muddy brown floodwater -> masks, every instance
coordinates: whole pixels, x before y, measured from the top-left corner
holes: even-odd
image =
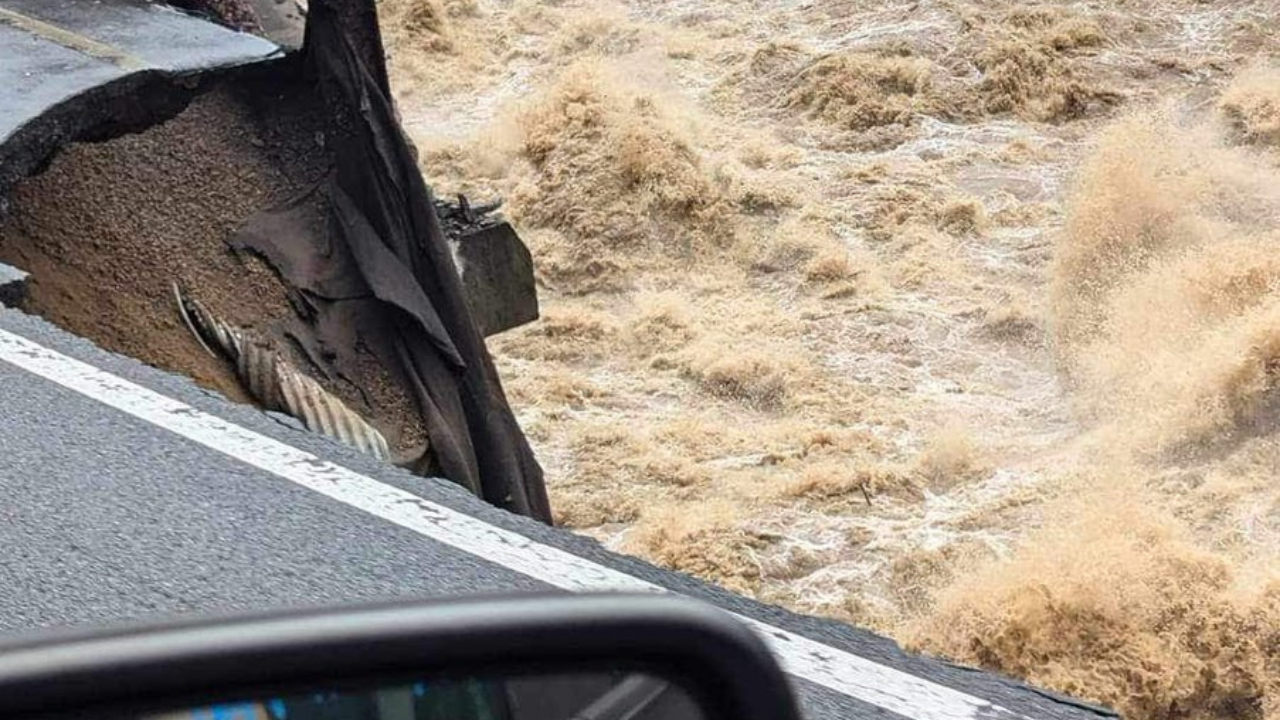
[[[559,521],[608,545],[801,611],[828,614],[875,628],[922,650],[1016,675],[1121,709],[1130,718],[1260,718],[1280,714],[1280,448],[1276,414],[1280,369],[1280,150],[1279,6],[1271,0],[1016,3],[1008,0],[557,0],[383,0],[394,89],[426,174],[442,193],[500,194],[536,255],[545,319],[492,341],[510,397],[545,466]]]

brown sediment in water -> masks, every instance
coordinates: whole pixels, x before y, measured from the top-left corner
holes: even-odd
[[[1146,444],[1145,450],[1170,448],[1189,441],[1206,441],[1257,424],[1265,434],[1273,423],[1280,378],[1280,200],[1275,191],[1280,175],[1269,159],[1248,147],[1234,147],[1209,124],[1183,126],[1166,113],[1144,113],[1117,124],[1102,135],[1095,156],[1084,166],[1057,255],[1053,291],[1057,341],[1082,396],[1107,418],[1124,417],[1132,442]]]
[[[1106,703],[1136,718],[1267,718],[1280,694],[1280,549],[1270,533],[1280,501],[1274,475],[1280,464],[1280,305],[1280,170],[1252,148],[1231,145],[1216,119],[1164,110],[1138,113],[1104,130],[1078,178],[1053,266],[1053,318],[1058,351],[1067,365],[1075,397],[1096,422],[1099,461],[1079,464],[1067,486],[1072,497],[1049,510],[1047,527],[1027,539],[1011,561],[988,564],[959,579],[940,595],[936,609],[913,626],[907,635],[916,646]]]
[[[963,575],[938,598],[935,610],[906,637],[915,646],[1115,707],[1130,718],[1269,718],[1280,689],[1280,582],[1266,565],[1238,567],[1227,557],[1201,548],[1172,517],[1153,511],[1139,484],[1104,475],[1090,480],[1113,485],[1077,503],[1064,503],[1059,519],[1033,537],[1012,560]]]
[[[1238,74],[1222,97],[1219,105],[1236,131],[1247,141],[1267,145],[1280,147],[1280,66],[1274,61],[1262,60]]]
[[[479,3],[472,15],[450,15],[448,54],[400,35],[390,43],[401,110],[436,187],[525,199],[509,207],[536,254],[547,321],[496,339],[495,352],[520,418],[547,468],[553,503],[565,524],[613,546],[796,609],[855,621],[932,650],[1117,705],[1133,718],[1253,718],[1275,703],[1274,596],[1264,589],[1280,545],[1274,468],[1280,465],[1271,399],[1267,286],[1277,226],[1254,200],[1275,191],[1267,176],[1270,85],[1256,72],[1221,94],[1255,54],[1279,51],[1274,2],[1202,3],[1191,0],[1025,4],[996,0],[818,3],[652,0]],[[630,182],[613,148],[628,134],[679,151],[680,164]],[[1208,131],[1132,119],[1099,136],[1112,119],[1174,98],[1183,115],[1210,116]],[[719,200],[713,243],[698,218],[657,201],[708,186]],[[1105,520],[1107,503],[1151,521],[1131,527]],[[1162,246],[1158,268],[1123,246]]]
[[[64,148],[43,171],[16,186],[5,222],[0,227],[0,259],[29,271],[33,277],[25,309],[111,350],[187,376],[240,402],[250,402],[226,359],[210,356],[197,342],[178,314],[171,283],[176,282],[224,321],[280,339],[279,325],[295,315],[283,284],[272,269],[253,255],[232,253],[226,243],[255,212],[285,204],[306,192],[327,173],[330,160],[323,143],[323,116],[305,95],[275,82],[269,93],[252,80],[230,82],[198,97],[176,117],[138,133]],[[318,378],[349,405],[370,418],[400,448],[412,447],[423,435],[415,408],[371,358],[359,379]],[[283,341],[278,346],[296,367],[308,368],[307,360]]]

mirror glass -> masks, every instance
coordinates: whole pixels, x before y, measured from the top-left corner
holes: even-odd
[[[694,699],[677,685],[649,675],[623,672],[438,677],[400,680],[369,686],[322,687],[272,696],[238,698],[181,709],[125,715],[130,720],[704,720],[705,716]]]

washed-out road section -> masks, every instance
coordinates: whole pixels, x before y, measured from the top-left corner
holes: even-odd
[[[203,390],[189,380],[101,350],[35,317],[0,307],[0,588],[0,636],[68,626],[99,626],[141,619],[395,599],[554,592],[672,592],[703,600],[736,615],[765,637],[792,678],[810,720],[881,717],[920,720],[1030,719],[1071,720],[1110,717],[1109,713],[1002,677],[907,654],[891,641],[837,622],[797,615],[600,548],[594,541],[497,510],[444,480],[422,479],[307,432],[287,418],[271,416]],[[0,196],[14,180],[37,169],[49,152],[95,122],[128,120],[127,93],[143,83],[273,57],[275,46],[139,0],[0,0],[0,81],[9,102],[0,107]]]

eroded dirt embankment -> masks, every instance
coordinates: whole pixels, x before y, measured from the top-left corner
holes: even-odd
[[[325,144],[324,115],[308,88],[271,77],[235,77],[195,98],[178,116],[140,132],[100,142],[75,144],[62,150],[44,170],[16,186],[6,220],[0,227],[0,259],[33,274],[25,308],[110,350],[183,374],[240,402],[250,401],[229,362],[206,352],[183,323],[174,298],[174,282],[227,322],[272,336],[296,312],[276,272],[251,253],[233,253],[226,243],[252,214],[288,203],[312,188],[330,169],[332,158]],[[357,378],[320,378],[327,388],[377,425],[399,450],[416,446],[422,439],[421,421],[410,400],[390,382],[372,358]],[[277,345],[299,367],[308,368],[307,359],[285,342]]]

